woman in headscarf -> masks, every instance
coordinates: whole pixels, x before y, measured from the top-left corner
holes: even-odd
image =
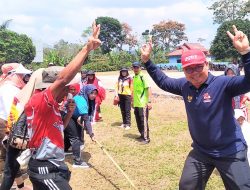
[[[66,96],[61,104],[59,109],[62,113],[63,116],[67,110],[67,105],[68,99],[74,99],[72,98],[78,94],[79,94],[80,90],[80,85],[79,83],[76,83],[69,85],[69,93],[67,98]],[[64,148],[65,154],[68,154],[68,150],[71,146],[71,144],[70,140],[67,135],[65,136],[64,137]],[[71,95],[72,97],[70,97]]]
[[[120,76],[119,74],[118,80],[116,84],[115,90],[116,94],[115,93],[115,98],[118,98],[122,116],[122,123],[121,127],[126,129],[126,130],[130,129],[131,123],[131,102],[132,84],[132,79],[129,75],[128,69],[126,68],[122,68],[120,71]]]
[[[100,81],[96,76],[94,71],[90,70],[87,74],[87,84],[92,84],[97,88],[98,92],[95,102],[95,111],[93,121],[96,122],[101,121],[102,119],[101,113],[101,109],[100,107],[103,100],[105,100],[106,96],[106,92],[103,86]]]
[[[249,97],[244,94],[243,94],[239,96],[235,96],[232,100],[232,105],[233,109],[240,109],[244,112],[246,120],[247,122],[248,120],[248,110],[246,105],[246,101],[249,101],[250,99]],[[225,75],[228,76],[232,77],[235,76],[239,75],[238,68],[236,65],[232,64],[230,64],[230,66],[229,64],[225,70]]]
[[[93,116],[95,108],[95,99],[97,95],[97,88],[93,85],[85,85],[81,90],[79,94],[73,97],[74,102],[75,100],[76,107],[73,115],[67,127],[64,131],[65,137],[65,139],[68,139],[72,147],[73,157],[74,155],[74,160],[73,167],[87,168],[89,167],[86,162],[84,162],[81,158],[81,151],[83,150],[84,146],[84,138],[83,129],[87,130],[87,132],[92,140],[94,141],[94,134],[92,130],[91,121],[91,119]]]

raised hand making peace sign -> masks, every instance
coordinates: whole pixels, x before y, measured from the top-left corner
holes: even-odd
[[[100,46],[101,42],[98,38],[100,33],[100,24],[96,26],[96,22],[94,21],[92,25],[92,36],[89,37],[87,44],[87,50],[89,51],[94,50],[98,48]]]
[[[234,36],[231,32],[227,31],[228,36],[230,37],[232,41],[234,46],[237,50],[239,53],[243,54],[248,52],[249,48],[249,42],[247,37],[242,31],[238,31],[238,30],[235,25],[233,25],[233,29],[235,34]]]
[[[152,51],[152,38],[150,38],[148,43],[144,44],[141,49],[141,59],[143,63],[145,63],[150,59],[150,55]]]

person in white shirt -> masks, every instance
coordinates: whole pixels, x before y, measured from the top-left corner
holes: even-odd
[[[11,64],[6,64],[2,66],[2,72],[4,68],[7,72],[3,72],[4,76],[3,75],[1,76],[0,85],[0,175],[1,177],[3,173],[6,154],[6,150],[4,146],[6,146],[7,143],[6,132],[10,132],[7,129],[7,122],[11,109],[11,108],[14,98],[26,84],[27,80],[28,79],[24,80],[25,76],[31,74],[32,72],[24,67],[22,64],[14,63],[9,63]],[[24,184],[22,178],[21,173],[17,176],[16,180],[18,187],[24,187]],[[0,180],[1,181],[2,177]]]

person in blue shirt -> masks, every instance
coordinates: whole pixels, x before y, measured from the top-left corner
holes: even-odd
[[[232,77],[226,76],[214,76],[208,71],[209,65],[203,52],[199,50],[190,50],[183,52],[181,60],[185,78],[175,79],[169,77],[153,64],[150,59],[150,54],[152,51],[152,44],[151,40],[141,48],[141,59],[145,66],[149,74],[157,85],[164,90],[182,96],[184,101],[187,115],[189,130],[193,141],[192,146],[193,148],[187,156],[179,185],[179,190],[196,190],[204,189],[210,176],[215,168],[218,170],[222,178],[224,185],[227,190],[241,190],[250,189],[250,169],[246,155],[247,153],[247,146],[238,123],[234,118],[234,114],[232,106],[232,99],[233,97],[250,91],[250,50],[248,38],[243,32],[239,31],[233,25],[234,35],[228,31],[227,33],[238,52],[242,54],[242,59],[244,66],[245,76],[236,76]]]
[[[84,141],[83,137],[84,137],[83,129],[87,130],[87,132],[92,140],[93,141],[95,141],[94,134],[92,130],[91,122],[91,118],[92,118],[94,114],[95,104],[95,100],[97,93],[97,89],[94,85],[90,84],[83,86],[79,94],[78,94],[73,97],[73,101],[75,102],[76,106],[76,107],[67,128],[64,130],[65,138],[66,139],[68,139],[72,147],[72,151],[74,159],[73,167],[86,168],[90,167],[82,160],[81,156],[81,152],[84,146]]]

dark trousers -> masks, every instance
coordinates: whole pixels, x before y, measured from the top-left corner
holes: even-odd
[[[6,190],[10,189],[13,184],[14,181],[16,177],[20,177],[21,175],[20,171],[19,170],[20,166],[16,159],[19,155],[21,152],[21,150],[14,148],[10,146],[7,148],[7,152],[5,162],[4,173],[2,183],[0,187],[0,190]]]
[[[28,172],[30,180],[31,181],[33,186],[33,190],[70,190],[72,189],[69,184],[70,177],[71,173],[68,169],[67,164],[63,163],[58,166],[55,165],[48,161],[39,160],[33,159],[31,158],[28,165]]]
[[[141,136],[144,140],[149,140],[149,127],[148,123],[149,111],[147,106],[143,108],[141,107],[136,107],[134,108],[134,112],[135,116],[138,129],[139,132]]]
[[[84,144],[83,135],[84,134],[83,131],[82,127],[79,125],[78,124],[76,119],[71,118],[67,127],[65,128],[64,133],[65,148],[67,152],[67,150],[71,144],[72,148],[72,150],[75,161],[80,161],[81,159],[81,151],[80,147]]]
[[[215,167],[219,172],[224,184],[226,190],[250,190],[250,169],[248,161],[246,154],[247,154],[247,150],[241,151],[235,154],[228,156],[216,158],[205,154],[200,152],[196,150],[192,150],[187,157],[179,184],[179,190],[204,190],[208,180]]]
[[[122,116],[122,118],[123,124],[128,125],[130,126],[131,124],[131,96],[129,95],[123,95],[119,94],[119,103]]]

